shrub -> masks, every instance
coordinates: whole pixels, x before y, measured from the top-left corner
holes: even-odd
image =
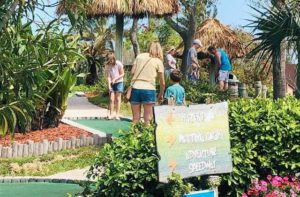
[[[254,100],[242,100],[230,104],[230,112],[229,116],[230,120],[231,150],[234,168],[231,175],[223,176],[223,186],[221,189],[224,196],[235,196],[235,193],[242,194],[254,178],[263,178],[270,174],[277,175],[294,175],[299,171],[300,163],[300,102],[292,98],[275,101],[258,99]]]
[[[127,196],[135,196],[139,197],[144,196],[164,196],[163,190],[164,191],[172,192],[174,197],[181,196],[185,192],[189,192],[192,187],[192,185],[185,182],[177,175],[170,176],[170,184],[162,184],[158,183],[157,165],[159,158],[156,151],[154,131],[154,127],[149,127],[145,128],[140,124],[132,127],[129,133],[120,132],[120,137],[116,139],[110,144],[105,145],[98,155],[94,164],[90,169],[88,177],[96,179],[96,190],[93,192],[95,196],[108,196],[112,197]],[[91,191],[91,185],[84,191]]]
[[[216,88],[218,87],[210,85],[208,81],[204,80],[198,80],[197,82],[193,82],[189,80],[183,80],[181,84],[185,89],[186,95],[186,99],[191,102],[194,103],[214,103],[226,100],[228,100],[229,96],[228,92],[221,92]]]

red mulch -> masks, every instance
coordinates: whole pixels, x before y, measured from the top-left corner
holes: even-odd
[[[65,124],[61,123],[58,128],[52,128],[35,131],[32,131],[25,134],[16,133],[15,136],[14,140],[11,140],[11,136],[7,135],[3,138],[4,137],[0,137],[0,145],[5,146],[10,146],[13,141],[17,141],[18,143],[23,144],[27,143],[28,140],[31,140],[35,142],[40,142],[45,139],[49,141],[54,141],[58,139],[58,138],[62,138],[66,140],[73,136],[77,138],[79,138],[82,134],[86,136],[92,136],[92,134],[84,130]]]
[[[86,91],[85,96],[89,98],[94,97],[99,95],[99,93],[97,92],[87,92]]]

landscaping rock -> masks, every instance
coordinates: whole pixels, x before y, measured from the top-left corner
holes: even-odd
[[[17,155],[17,157],[23,157],[23,146],[25,145],[21,144],[16,145],[18,146]]]
[[[58,138],[57,143],[58,141],[58,151],[62,150],[62,146],[63,140],[62,138]]]
[[[43,143],[42,142],[38,144],[38,155],[43,155],[44,153],[43,147]]]
[[[58,142],[53,142],[53,149],[54,153],[56,151],[58,151]]]
[[[7,158],[12,158],[12,149],[13,148],[9,147],[7,149]]]
[[[84,135],[80,135],[80,146],[84,146],[84,138],[85,136]]]
[[[76,146],[76,137],[73,136],[70,138],[71,142],[71,148],[73,148],[73,150]]]
[[[81,143],[81,140],[80,139],[76,139],[76,148],[80,147]]]
[[[7,147],[3,147],[2,150],[2,158],[7,158],[7,150],[8,148]]]
[[[71,149],[71,141],[70,140],[66,140],[66,149]]]
[[[48,140],[44,140],[42,141],[43,145],[43,154],[47,154],[49,151],[49,144]]]
[[[107,143],[111,144],[112,142],[112,134],[107,134]]]
[[[28,157],[29,151],[29,145],[28,144],[24,144],[23,149],[23,157]]]
[[[99,135],[95,134],[93,134],[94,144],[96,145],[100,145],[100,141],[98,140],[100,140]]]
[[[27,142],[28,146],[28,156],[32,156],[34,151],[34,142],[33,141],[29,141]]]
[[[18,157],[18,144],[15,140],[15,142],[13,142],[12,147],[12,157],[14,158]]]

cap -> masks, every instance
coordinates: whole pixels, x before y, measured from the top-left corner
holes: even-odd
[[[195,39],[193,42],[193,44],[196,44],[200,46],[201,48],[203,46],[200,40],[199,39]]]

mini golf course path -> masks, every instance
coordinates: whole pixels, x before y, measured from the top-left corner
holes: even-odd
[[[68,106],[63,118],[67,119],[88,118],[103,118],[107,116],[108,114],[108,110],[97,106],[90,103],[86,97],[83,97],[73,96],[68,98]]]

